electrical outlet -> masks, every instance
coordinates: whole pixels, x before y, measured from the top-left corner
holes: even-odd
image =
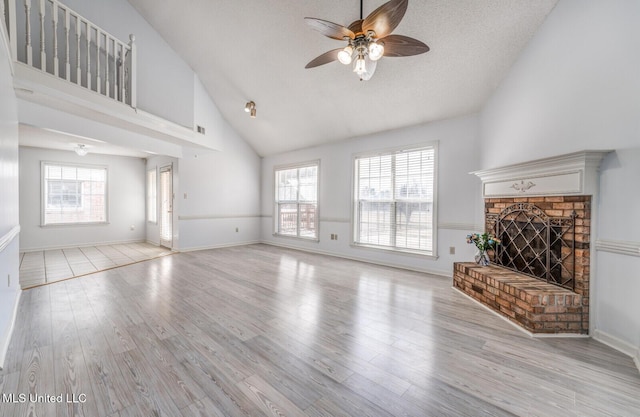
[[[236,234],[238,231],[239,233],[239,229],[237,226],[235,229]]]
[[[456,254],[455,253],[455,247],[453,246],[449,248],[449,253],[452,255]]]
[[[130,228],[131,231],[134,231],[135,229],[135,225],[131,225]]]
[[[334,235],[335,239],[333,240],[338,240],[338,235],[336,234]]]

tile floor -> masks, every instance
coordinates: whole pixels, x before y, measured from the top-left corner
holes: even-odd
[[[80,247],[20,253],[20,284],[23,289],[71,278],[119,266],[126,265],[167,255],[173,252],[169,249],[142,242],[136,243]]]

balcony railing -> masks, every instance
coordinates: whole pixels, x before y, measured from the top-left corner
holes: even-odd
[[[0,0],[0,12],[8,32],[14,61],[22,62],[30,67],[83,87],[120,102],[136,107],[136,53],[135,38],[132,34],[128,43],[123,42],[57,0]]]

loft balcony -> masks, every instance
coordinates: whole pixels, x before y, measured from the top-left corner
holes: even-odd
[[[124,130],[144,139],[137,145],[139,149],[180,157],[182,147],[213,150],[217,149],[215,144],[208,143],[207,138],[194,130],[194,126],[184,126],[138,108],[137,91],[137,52],[134,34],[125,41],[112,34],[57,0],[0,0],[0,12],[4,28],[7,32],[13,60],[14,86],[17,97],[31,110],[19,116],[21,123],[83,136],[90,134],[85,130],[71,131],[70,125],[87,124],[83,123],[63,123],[58,115],[74,116],[97,126],[106,125]],[[129,146],[137,146],[130,139],[126,141]],[[34,104],[40,111],[33,111]]]

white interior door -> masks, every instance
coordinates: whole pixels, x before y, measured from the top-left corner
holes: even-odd
[[[172,166],[171,165],[160,168],[160,245],[168,248],[172,248],[173,232],[172,234],[173,226],[172,222],[173,216],[173,200],[172,177]]]

